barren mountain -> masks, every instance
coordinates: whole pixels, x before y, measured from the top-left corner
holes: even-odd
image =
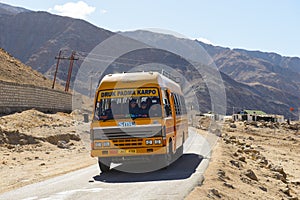
[[[64,50],[62,57],[69,57],[73,50],[77,50],[79,54],[85,55],[93,49],[97,45],[113,33],[95,26],[82,20],[54,15],[44,12],[23,12],[15,15],[6,16],[0,17],[0,46],[20,60],[24,63],[44,74],[48,72],[53,76],[56,62],[55,58],[58,54],[59,50]],[[58,77],[59,77],[66,81],[68,62],[62,61]],[[80,61],[75,63],[75,69],[80,63]]]
[[[247,83],[260,83],[264,85],[270,86],[297,96],[300,97],[300,82],[299,80],[300,74],[291,70],[287,68],[280,67],[279,65],[275,65],[267,61],[258,58],[254,58],[250,56],[245,53],[241,53],[235,50],[228,50],[218,54],[214,55],[214,60],[219,69],[223,72],[227,74],[234,79],[240,82]]]
[[[293,107],[298,108],[300,105],[300,93],[299,82],[300,74],[289,69],[289,67],[281,67],[261,58],[252,57],[244,53],[226,48],[213,46],[197,41],[206,51],[211,56],[211,60],[218,68],[222,75],[226,91],[228,113],[232,112],[229,109],[234,107],[239,110],[246,108],[253,109],[260,109],[270,113],[279,114],[283,114],[287,116],[295,115],[295,113],[290,113],[288,108]],[[143,41],[150,45],[156,46],[158,44],[172,44],[174,49],[178,49],[184,46],[185,48],[190,41],[186,39],[182,39],[169,35],[154,33],[147,31],[135,31],[131,32],[121,33],[132,38]],[[192,53],[198,50],[191,45],[187,53]]]
[[[296,113],[290,113],[289,108],[292,107],[296,108],[300,107],[300,89],[299,58],[283,57],[274,53],[267,53],[225,48],[213,46],[198,42],[210,55],[220,71],[229,76],[223,75],[227,93],[227,112],[231,113],[233,107],[240,109],[246,108],[251,109],[261,109],[269,113],[283,114],[286,116],[296,116]],[[54,15],[44,12],[16,12],[16,14],[6,15],[0,18],[0,46],[26,64],[30,65],[34,69],[42,73],[47,77],[53,78],[56,62],[55,58],[58,54],[59,50],[64,50],[62,56],[66,58],[70,56],[72,50],[77,51],[76,55],[79,60],[75,61],[72,79],[73,81],[78,69],[84,58],[94,47],[109,37],[115,34],[107,30],[102,29],[82,20],[75,19]],[[163,43],[170,44],[180,51],[184,45],[185,49],[191,40],[177,38],[169,35],[160,34],[143,31],[128,32],[125,35],[138,38],[143,38],[143,42],[151,45],[157,43]],[[204,103],[202,112],[210,110],[209,94],[207,92],[195,91],[202,95],[198,95],[199,101]],[[66,80],[69,60],[61,60],[60,67],[58,73],[58,78],[62,80]],[[139,62],[126,61],[123,60],[122,65],[115,64],[113,72],[123,72],[125,68],[124,65],[136,66]],[[193,77],[193,72],[189,72],[184,70],[186,66],[176,69],[185,73],[185,75]],[[89,85],[86,81],[81,84],[85,91],[89,91]],[[171,67],[178,66],[175,60],[167,60]],[[190,48],[188,52],[195,55],[193,48]],[[144,55],[138,59],[145,59],[150,56]],[[197,80],[196,86],[202,84],[201,80]],[[155,58],[152,56],[153,60],[158,60],[159,56]]]

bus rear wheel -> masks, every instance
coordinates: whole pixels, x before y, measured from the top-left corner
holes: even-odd
[[[170,141],[169,144],[168,148],[168,152],[164,157],[164,165],[163,169],[167,169],[170,164],[171,166],[171,164],[173,161],[174,156],[172,148],[172,141]]]
[[[102,173],[108,172],[110,169],[110,167],[111,161],[107,159],[103,159],[102,157],[102,159],[98,158],[98,164],[100,169]]]

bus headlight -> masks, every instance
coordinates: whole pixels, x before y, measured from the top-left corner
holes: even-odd
[[[153,143],[153,141],[151,140],[147,140],[145,141],[146,145],[152,145]]]
[[[95,142],[95,147],[102,147],[102,143],[100,142]]]
[[[159,139],[155,139],[154,142],[155,145],[157,145],[161,144],[161,140]]]
[[[110,146],[110,142],[106,141],[108,142],[103,142],[103,146],[105,147],[109,147]]]

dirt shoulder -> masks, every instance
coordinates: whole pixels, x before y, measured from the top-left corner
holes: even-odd
[[[97,161],[90,157],[88,148],[89,142],[89,127],[87,123],[74,120],[74,116],[65,113],[49,114],[45,114],[35,110],[29,110],[24,112],[0,117],[0,157],[1,155],[0,172],[1,179],[0,186],[0,193],[2,193],[25,185],[37,182],[59,175],[95,164]]]
[[[205,179],[203,185],[195,188],[186,199],[188,200],[201,199],[300,199],[300,131],[298,132],[296,126],[300,127],[300,123],[291,125],[260,122],[247,123],[241,122],[235,123],[228,123],[223,126],[222,135],[216,147],[214,148],[210,164],[204,175]]]

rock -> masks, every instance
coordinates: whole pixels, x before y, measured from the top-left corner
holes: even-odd
[[[229,132],[234,132],[234,129],[230,128],[228,128],[224,131]]]
[[[275,172],[274,177],[275,179],[280,180],[284,183],[287,183],[286,177],[284,177],[281,173],[277,172]]]
[[[267,192],[267,188],[263,186],[259,186],[259,188],[263,191]]]
[[[291,183],[297,186],[300,186],[300,179],[298,180],[292,180]]]
[[[299,200],[298,197],[288,197],[288,200]]]
[[[283,167],[279,166],[274,166],[270,169],[273,171],[278,172],[283,175],[284,178],[286,179],[287,176],[285,172],[284,171]]]
[[[60,140],[57,142],[57,147],[65,149],[65,148],[69,148],[69,146],[66,141]]]
[[[211,193],[215,196],[219,198],[221,198],[221,195],[218,190],[213,188],[213,189],[210,190]]]
[[[234,123],[230,123],[229,127],[230,125],[230,128],[237,128],[236,124]]]
[[[250,169],[248,169],[245,174],[247,177],[253,180],[258,181],[258,179],[255,173]]]
[[[246,163],[246,158],[243,156],[238,158],[240,159],[239,160]]]
[[[251,125],[255,127],[259,126],[257,125],[259,124],[255,121],[253,121],[249,123]]]
[[[235,140],[237,138],[234,136],[229,137],[230,140]]]
[[[229,188],[235,189],[236,188],[232,185],[226,182],[225,181],[224,186],[225,186]]]
[[[238,139],[236,143],[241,146],[245,145],[246,143],[242,141],[239,140]]]
[[[243,153],[243,150],[242,149],[238,149],[237,152],[239,153]]]
[[[299,129],[298,124],[290,124],[288,127],[288,129],[294,130],[298,130]]]
[[[283,188],[285,189],[280,189],[281,192],[282,190],[282,192],[290,197],[291,197],[290,191],[291,192],[290,188]]]
[[[254,140],[254,138],[250,136],[248,139],[250,140]]]
[[[263,157],[259,160],[259,164],[266,166],[268,165],[268,159],[267,161],[265,157]]]
[[[274,129],[274,124],[272,122],[268,122],[270,123],[267,123],[267,127],[272,128],[270,129]]]
[[[27,140],[25,139],[20,139],[19,142],[20,145],[25,145],[29,144]]]
[[[242,165],[239,161],[231,160],[230,163],[238,168],[241,168],[242,166]]]
[[[249,153],[256,154],[260,154],[260,151],[253,149],[249,148],[245,148],[244,151],[244,153],[249,154]]]
[[[244,126],[250,125],[251,124],[247,121],[245,121],[243,122]]]
[[[225,172],[223,170],[219,169],[218,170],[217,174],[220,176],[225,176]]]

